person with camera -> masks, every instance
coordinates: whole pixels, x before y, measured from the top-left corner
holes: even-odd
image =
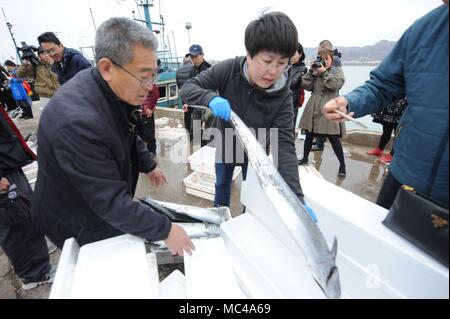
[[[92,67],[91,63],[85,58],[81,52],[71,48],[65,48],[53,32],[45,32],[37,38],[39,44],[54,62],[52,68],[53,72],[57,74],[60,85],[64,84],[68,81],[80,71],[86,69],[88,69]]]
[[[45,238],[31,222],[30,204],[32,196],[32,190],[21,168],[37,159],[35,154],[31,151],[17,128],[4,109],[0,106],[0,245],[3,250],[10,260],[16,274],[21,280],[23,289],[29,289],[53,281],[54,269],[50,266],[47,246]]]
[[[23,54],[22,58],[23,62],[17,69],[17,76],[23,78],[28,78],[33,80],[35,92],[40,96],[40,106],[42,110],[45,107],[49,100],[59,88],[58,78],[56,74],[52,72],[52,61],[47,52],[40,46],[37,48],[38,56],[37,58],[32,50],[26,51],[22,50]]]
[[[328,40],[322,40],[319,44],[318,51],[323,50],[329,50],[333,51],[333,66],[341,68],[342,64],[341,59],[342,55],[338,50],[337,48],[333,49],[333,44]],[[313,141],[313,145],[311,149],[311,151],[315,152],[316,151],[323,151],[324,149],[325,144],[326,140],[326,136],[317,136]],[[342,122],[341,126],[341,130],[345,130],[345,126]]]
[[[306,138],[304,144],[304,150],[303,157],[297,164],[304,165],[308,164],[308,157],[311,150],[313,139],[314,137],[323,136],[328,137],[340,164],[338,172],[338,177],[346,177],[346,172],[345,157],[340,139],[345,133],[339,123],[334,123],[327,120],[323,113],[323,107],[325,103],[337,96],[338,92],[344,84],[345,80],[344,75],[341,68],[333,67],[333,51],[329,50],[321,50],[316,61],[314,61],[308,73],[302,77],[302,86],[304,89],[312,92],[311,96],[307,103],[300,122],[300,128],[306,132]]]

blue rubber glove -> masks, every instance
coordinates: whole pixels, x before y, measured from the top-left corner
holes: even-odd
[[[310,207],[305,203],[305,205],[304,206],[307,211],[310,215],[314,222],[317,223],[318,221],[317,217],[314,212],[312,208]]]
[[[231,111],[231,107],[228,101],[222,97],[216,96],[209,102],[209,106],[215,116],[227,121],[230,119]]]

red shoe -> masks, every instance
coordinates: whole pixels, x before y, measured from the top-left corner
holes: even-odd
[[[377,148],[373,149],[367,152],[368,155],[375,156],[382,156],[383,154],[383,150],[379,149],[380,148]]]
[[[378,158],[378,161],[387,165],[389,165],[393,158],[394,157],[390,154],[385,154],[387,155],[384,155]]]

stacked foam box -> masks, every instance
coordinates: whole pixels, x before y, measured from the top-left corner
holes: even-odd
[[[215,193],[215,148],[207,146],[204,146],[190,156],[188,158],[191,168],[194,172],[183,180],[187,193],[199,197],[213,201]],[[236,166],[233,177],[234,181],[237,177],[242,169]]]

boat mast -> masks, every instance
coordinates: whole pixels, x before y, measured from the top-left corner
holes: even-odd
[[[16,50],[17,61],[23,62],[20,56],[20,51],[17,45],[14,37],[14,33],[12,31],[12,24],[8,22],[6,17],[4,9],[2,8],[3,15],[9,32],[10,34]]]
[[[152,22],[150,14],[150,8],[154,7],[154,0],[136,0],[136,4],[138,8],[141,7],[144,13],[144,20],[133,17],[135,21],[143,22],[149,30],[155,33],[160,35],[161,42],[160,49],[158,52],[161,59],[162,65],[165,69],[167,67],[172,70],[173,64],[173,57],[171,53],[167,51],[167,48],[165,36],[165,26],[164,19],[161,13],[160,14],[161,23],[156,22]],[[154,30],[153,27],[155,25],[160,26],[162,30]],[[134,11],[133,14],[134,17]]]

